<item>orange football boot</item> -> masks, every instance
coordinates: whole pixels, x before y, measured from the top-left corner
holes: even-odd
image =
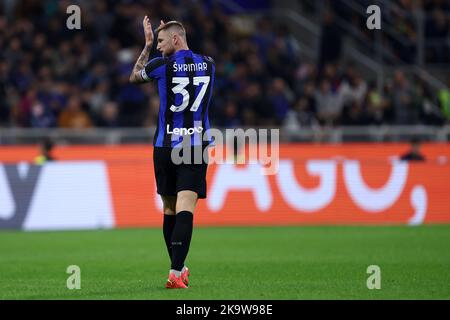
[[[184,270],[181,274],[181,279],[186,286],[190,285],[189,284],[189,278],[188,278],[190,274],[190,272],[188,268],[189,267],[185,267],[185,272]]]
[[[175,276],[175,274],[170,272],[169,277],[166,283],[166,288],[171,289],[182,289],[189,288],[183,283],[181,275],[179,278]]]

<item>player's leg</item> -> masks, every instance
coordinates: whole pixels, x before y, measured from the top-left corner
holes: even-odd
[[[166,288],[174,289],[185,288],[188,286],[189,280],[188,278],[189,274],[189,269],[183,266],[180,273],[177,271],[173,270],[173,261],[172,238],[176,223],[176,203],[177,197],[171,196],[162,196],[164,209],[164,218],[163,229],[164,237],[169,255],[171,259],[171,266],[172,268],[169,272],[169,277],[166,283]]]
[[[206,183],[207,163],[201,163],[197,164],[193,162],[189,164],[183,163],[179,165],[177,173],[177,184],[176,223],[172,239],[172,270],[180,270],[183,268],[189,249],[192,236],[193,226],[193,217],[198,199],[202,199],[206,198]]]
[[[163,203],[163,211],[164,215],[163,224],[163,232],[164,238],[169,256],[172,262],[172,251],[171,240],[176,220],[176,202],[177,196],[161,196]]]
[[[171,243],[172,247],[172,263],[170,273],[181,279],[181,280],[187,287],[189,284],[190,269],[185,266],[185,262],[189,249],[192,236],[193,226],[193,214],[198,198],[197,193],[189,190],[178,191],[177,197],[176,210],[177,213],[176,218],[176,223],[173,234]]]
[[[171,159],[171,148],[155,147],[153,153],[154,169],[157,187],[157,193],[161,195],[163,202],[164,217],[163,224],[163,233],[169,255],[171,259],[171,265],[172,263],[172,253],[171,240],[176,222],[176,173],[176,168]],[[171,273],[169,273],[169,278],[166,284],[166,288],[186,288],[186,285],[182,282],[181,277],[176,277]]]
[[[176,208],[177,215],[176,216],[176,222],[172,238],[172,269],[181,272],[188,253],[192,236],[193,226],[193,212],[194,212],[198,197],[197,193],[189,190],[178,191],[177,197]]]
[[[188,285],[188,279],[189,271],[185,266],[185,261],[189,251],[193,228],[193,215],[198,199],[206,198],[206,179],[207,163],[196,164],[192,161],[191,163],[183,163],[177,166],[177,181],[176,222],[172,237],[172,265],[170,274],[174,274],[174,277],[180,277],[184,284]],[[194,155],[193,151],[191,154]]]

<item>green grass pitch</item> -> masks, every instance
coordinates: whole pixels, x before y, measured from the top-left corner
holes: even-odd
[[[166,290],[164,286],[170,265],[160,229],[135,229],[84,231],[38,232],[0,231],[0,299],[253,299],[450,299],[450,225],[413,227],[399,226],[346,227],[342,226],[307,227],[223,227],[195,228],[187,264],[192,271],[190,288],[186,290]],[[69,290],[66,286],[67,275],[66,270],[69,265],[78,265],[81,269],[81,290]],[[381,289],[369,290],[366,285],[368,265],[378,265],[381,269]]]

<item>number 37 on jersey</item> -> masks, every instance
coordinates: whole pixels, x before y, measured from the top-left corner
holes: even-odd
[[[173,112],[180,112],[184,111],[189,104],[191,98],[189,92],[185,89],[187,85],[189,85],[190,81],[189,77],[172,77],[172,83],[176,85],[172,88],[173,94],[182,94],[182,101],[180,105],[171,105],[170,110]],[[193,112],[197,111],[207,90],[207,88],[210,82],[210,76],[198,76],[193,78],[193,86],[201,86],[201,88],[194,100],[190,109],[189,110]]]

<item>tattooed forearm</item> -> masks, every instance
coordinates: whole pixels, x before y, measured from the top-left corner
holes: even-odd
[[[131,83],[143,83],[145,82],[142,78],[140,74],[141,71],[144,67],[149,57],[151,47],[146,45],[143,50],[136,62],[135,64],[132,72],[129,79]]]

